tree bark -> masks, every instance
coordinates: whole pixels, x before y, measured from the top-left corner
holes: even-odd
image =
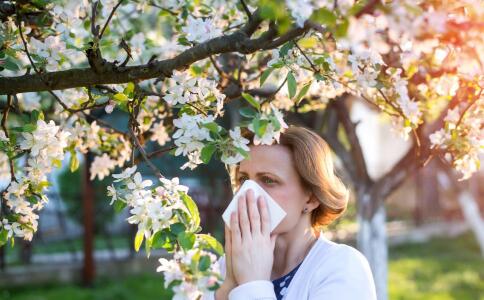
[[[458,201],[461,207],[464,216],[466,221],[469,225],[473,231],[480,248],[482,256],[484,257],[484,219],[481,217],[479,207],[475,198],[472,193],[466,190],[461,190],[458,196]]]
[[[88,153],[86,156],[84,172],[84,180],[83,207],[84,243],[84,254],[82,274],[83,286],[92,286],[95,275],[95,267],[93,250],[94,242],[94,191],[90,177],[90,166],[92,162],[92,154]]]
[[[378,300],[384,300],[388,299],[388,291],[387,287],[388,281],[388,251],[386,227],[386,213],[384,205],[380,205],[371,219],[367,219],[367,214],[364,214],[365,209],[358,209],[358,216],[359,230],[357,236],[357,247],[366,257],[370,265],[374,278]],[[370,194],[366,193],[358,198],[359,208],[360,208],[371,203]]]

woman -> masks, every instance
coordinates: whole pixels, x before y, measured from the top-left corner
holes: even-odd
[[[279,299],[294,300],[313,299],[336,300],[376,300],[374,283],[368,263],[364,256],[355,249],[349,246],[332,242],[325,238],[321,227],[330,223],[340,216],[346,209],[349,193],[334,171],[330,149],[322,138],[310,130],[300,127],[291,126],[281,135],[279,144],[251,146],[248,159],[241,162],[237,168],[236,177],[238,184],[242,184],[244,180],[252,179],[262,186],[287,214],[280,224],[271,233],[269,227],[270,222],[267,208],[263,199],[254,199],[253,191],[249,190],[240,200],[237,213],[232,213],[230,230],[225,225],[225,256],[221,257],[220,262],[224,282],[217,291],[204,294],[202,299],[226,300]]]

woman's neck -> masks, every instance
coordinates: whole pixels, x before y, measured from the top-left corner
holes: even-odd
[[[272,271],[271,280],[276,279],[288,273],[303,261],[314,243],[318,237],[318,233],[314,232],[309,223],[309,225],[302,222],[292,230],[278,235],[275,243],[274,256],[274,262]]]

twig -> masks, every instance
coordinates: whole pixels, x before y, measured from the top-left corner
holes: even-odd
[[[212,63],[212,64],[221,77],[221,78],[225,78],[226,76],[225,74],[220,68],[216,62],[212,55],[210,55],[209,58]]]
[[[309,63],[311,67],[314,71],[314,72],[318,73],[320,72],[317,68],[313,63],[311,60],[306,54],[300,47],[297,43],[298,42],[294,42],[295,46],[299,49],[302,54],[306,59]]]
[[[149,153],[146,155],[148,159],[152,159],[152,158],[161,156],[167,152],[172,151],[170,150],[176,149],[176,147],[175,145],[171,145],[154,151]],[[138,164],[140,160],[140,157],[136,157],[135,159],[133,156],[134,164]]]
[[[252,14],[249,9],[244,0],[242,0],[240,1],[243,8],[248,17],[249,20],[253,19],[252,18]]]
[[[95,40],[98,38],[99,32],[99,26],[96,26],[97,13],[97,9],[99,2],[100,1],[96,1],[92,3],[91,16],[91,31],[93,35]]]
[[[143,158],[146,163],[155,174],[156,175],[160,178],[164,178],[164,177],[161,173],[156,167],[150,160],[147,155],[144,149],[140,143],[133,130],[130,125],[130,127],[129,132],[132,138],[132,139]]]
[[[104,121],[87,113],[83,111],[80,112],[85,116],[86,119],[90,119],[91,121],[95,121],[103,127],[104,127],[122,135],[126,137],[127,135],[127,133],[117,129],[113,127]]]
[[[479,93],[472,101],[464,110],[461,115],[457,123],[456,124],[456,128],[458,128],[462,121],[464,117],[464,116],[467,112],[480,98],[482,94],[483,89],[482,87]]]
[[[101,40],[104,33],[114,14],[117,8],[121,5],[124,0],[119,0],[117,4],[112,10],[108,18],[99,35],[99,40]]]
[[[9,138],[8,130],[7,129],[6,124],[8,116],[12,103],[13,99],[13,95],[8,95],[7,98],[7,105],[4,110],[2,119],[1,124],[1,125],[6,137]],[[11,182],[13,181],[18,182],[15,176],[14,171],[14,166],[13,159],[12,159],[9,154],[8,156],[10,171]]]

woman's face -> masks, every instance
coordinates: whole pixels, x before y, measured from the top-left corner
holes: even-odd
[[[282,208],[287,214],[281,223],[275,228],[274,233],[278,234],[290,231],[299,223],[303,215],[302,212],[306,203],[310,198],[310,194],[304,189],[299,176],[295,168],[290,149],[281,145],[258,145],[250,147],[249,157],[241,162],[237,174],[237,183],[241,186],[245,180],[250,179],[256,181]]]

